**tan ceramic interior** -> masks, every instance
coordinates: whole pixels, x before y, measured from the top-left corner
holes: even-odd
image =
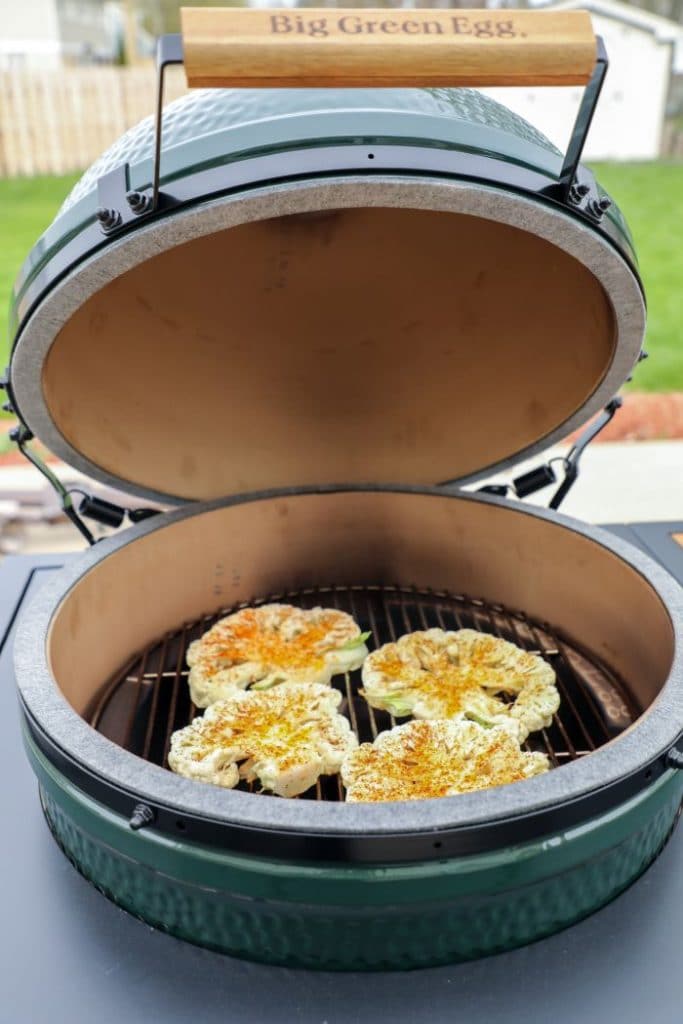
[[[596,390],[610,363],[616,339],[612,308],[597,279],[578,261],[532,233],[469,215],[398,208],[364,208],[287,216],[245,224],[192,240],[160,254],[107,283],[81,306],[59,333],[44,364],[42,384],[47,407],[59,431],[75,450],[114,476],[178,497],[204,499],[271,487],[363,482],[433,483],[464,476],[511,456],[564,423]]]
[[[667,679],[673,656],[673,629],[667,612],[651,585],[632,568],[601,545],[564,526],[512,509],[461,498],[392,492],[346,491],[340,493],[288,495],[197,513],[133,541],[100,562],[78,582],[56,611],[48,640],[51,669],[68,702],[82,715],[108,679],[137,650],[188,620],[250,598],[309,585],[400,583],[450,590],[497,601],[561,628],[620,674],[643,709],[651,703]]]

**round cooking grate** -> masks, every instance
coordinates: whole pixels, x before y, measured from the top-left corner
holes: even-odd
[[[370,649],[410,631],[435,627],[447,629],[471,628],[496,635],[542,655],[555,669],[562,704],[549,729],[532,735],[524,748],[545,751],[554,768],[590,753],[626,729],[640,713],[622,682],[603,664],[547,624],[541,624],[501,606],[465,596],[396,586],[332,586],[302,589],[249,601],[250,606],[279,600],[307,608],[319,605],[339,608],[352,614],[363,631],[371,631]],[[88,717],[91,724],[101,733],[135,755],[166,768],[171,734],[200,714],[189,699],[185,650],[221,617],[248,604],[244,603],[206,616],[169,633],[129,660],[104,688]],[[396,720],[386,712],[371,709],[359,693],[360,671],[333,679],[345,697],[339,709],[348,716],[360,742],[370,741],[381,731],[395,726]],[[302,799],[343,800],[343,790],[338,776],[322,778]],[[242,782],[238,788],[253,789]]]

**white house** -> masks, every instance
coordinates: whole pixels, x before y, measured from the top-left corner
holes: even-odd
[[[584,160],[654,160],[660,155],[666,103],[673,68],[683,71],[683,29],[675,23],[617,0],[560,0],[555,3],[538,5],[550,10],[579,8],[590,11],[596,34],[604,38],[609,60],[609,70],[584,153]],[[564,151],[582,93],[581,87],[516,88],[483,90],[527,119]]]
[[[13,64],[41,68],[53,68],[59,66],[60,58],[59,25],[56,5],[53,0],[35,0],[31,3],[18,3],[13,0],[1,0],[0,33],[0,68]]]
[[[120,45],[121,21],[118,4],[109,0],[6,0],[0,0],[0,69],[16,67],[41,70],[59,68],[65,63],[98,61],[107,62],[115,59]]]

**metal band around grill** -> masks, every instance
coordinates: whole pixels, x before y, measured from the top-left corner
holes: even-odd
[[[165,74],[168,67],[182,65],[184,61],[182,36],[178,34],[166,34],[157,41],[156,62],[157,71],[152,183],[150,192],[129,191],[128,165],[124,164],[100,179],[98,183],[99,210],[98,214],[101,230],[107,235],[116,233],[137,219],[156,213],[160,207],[165,208],[174,204],[172,196],[161,193],[161,172],[163,109]],[[580,161],[608,69],[608,58],[602,37],[596,36],[596,62],[590,79],[583,92],[557,182],[545,185],[539,190],[540,194],[556,200],[596,224],[600,224],[610,204],[610,200],[599,189],[592,172],[585,168],[580,168]]]

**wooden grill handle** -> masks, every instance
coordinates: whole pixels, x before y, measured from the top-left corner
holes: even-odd
[[[597,47],[589,13],[583,11],[382,9],[255,9],[192,7],[180,9],[187,84],[192,87],[392,87],[538,85],[587,84],[596,63]]]

